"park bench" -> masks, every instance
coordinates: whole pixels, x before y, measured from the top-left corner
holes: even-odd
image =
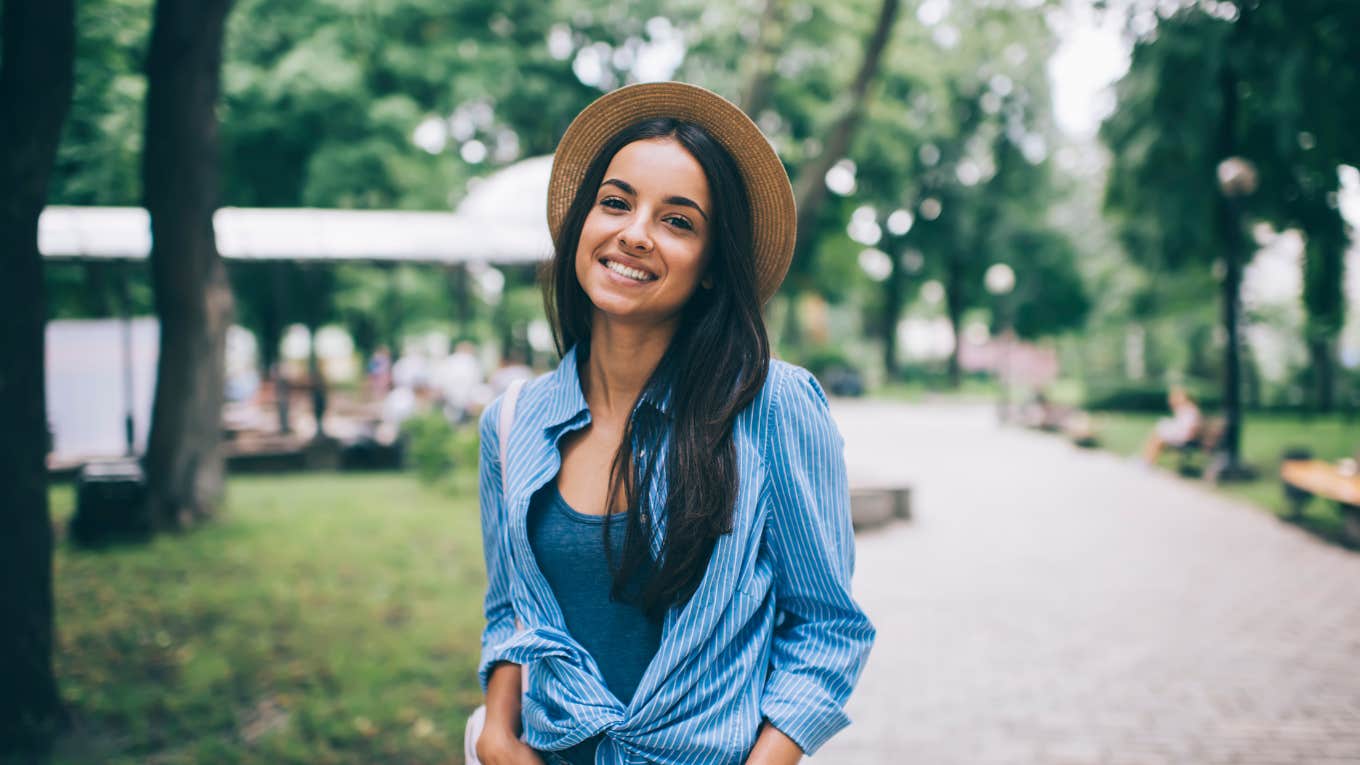
[[[1353,463],[1345,468],[1338,463],[1312,459],[1285,459],[1281,464],[1281,477],[1291,518],[1300,519],[1307,504],[1314,496],[1336,502],[1341,513],[1343,534],[1349,544],[1360,545],[1360,475],[1355,472]]]
[[[850,489],[852,525],[856,531],[882,526],[893,520],[907,520],[911,519],[910,490],[907,486],[881,483],[858,483]]]
[[[1062,433],[1075,445],[1082,448],[1096,448],[1099,444],[1099,440],[1093,419],[1087,412],[1080,410],[1073,410],[1065,419],[1062,425]]]
[[[1220,417],[1207,417],[1202,419],[1193,437],[1181,444],[1172,446],[1178,454],[1177,470],[1182,475],[1188,476],[1201,475],[1221,443],[1226,427],[1226,421]],[[1201,459],[1204,464],[1196,464]]]
[[[1079,447],[1088,448],[1097,446],[1099,442],[1092,419],[1088,413],[1080,409],[1044,401],[1037,401],[1025,405],[1020,414],[1021,425],[1045,432],[1061,433]]]

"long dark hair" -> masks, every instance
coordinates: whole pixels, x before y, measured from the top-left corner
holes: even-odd
[[[605,549],[613,571],[612,597],[638,603],[653,619],[660,619],[670,606],[684,607],[698,587],[719,537],[730,531],[738,486],[738,469],[732,430],[737,414],[757,396],[768,372],[769,346],[756,285],[750,203],[745,185],[733,157],[703,129],[691,123],[661,117],[630,125],[611,137],[589,167],[573,199],[556,240],[554,257],[543,273],[544,298],[559,355],[575,345],[579,367],[587,363],[594,306],[576,278],[575,261],[580,234],[610,162],[620,149],[635,141],[662,138],[674,140],[698,161],[709,183],[712,215],[707,273],[713,288],[698,288],[682,310],[675,336],[642,391],[661,398],[669,387],[670,441],[666,456],[665,535],[659,558],[652,558],[649,541],[654,513],[648,505],[664,428],[653,427],[635,402],[611,468],[607,503],[612,504],[622,487],[628,512],[622,556],[614,561],[605,524]]]

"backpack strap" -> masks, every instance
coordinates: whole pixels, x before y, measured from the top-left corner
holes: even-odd
[[[525,381],[521,378],[513,381],[505,392],[498,422],[499,453],[501,466],[503,502],[508,502],[508,471],[507,467],[508,441],[514,418],[517,401]],[[521,693],[526,695],[529,685],[529,674],[527,666],[521,666]],[[524,629],[522,623],[517,614],[515,621],[516,631]]]
[[[517,401],[525,380],[521,378],[513,381],[507,389],[503,399],[498,424],[499,453],[502,477],[502,497],[508,497],[508,473],[507,466],[508,442],[509,436],[514,419]]]

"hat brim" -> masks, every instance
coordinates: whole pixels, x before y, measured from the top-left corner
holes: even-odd
[[[547,205],[548,224],[556,242],[573,199],[589,167],[608,141],[623,128],[644,120],[665,117],[692,123],[702,128],[726,149],[734,160],[745,183],[751,208],[752,246],[757,289],[762,305],[773,295],[786,274],[792,258],[796,235],[796,209],[792,188],[782,162],[758,126],[734,104],[707,89],[679,82],[633,84],[607,93],[586,107],[572,122],[557,146],[550,177]]]

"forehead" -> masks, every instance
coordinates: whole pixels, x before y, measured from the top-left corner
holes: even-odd
[[[667,138],[656,138],[636,141],[626,145],[612,158],[604,179],[614,178],[626,181],[641,195],[684,196],[706,206],[709,199],[709,189],[707,179],[699,162],[675,140]]]

